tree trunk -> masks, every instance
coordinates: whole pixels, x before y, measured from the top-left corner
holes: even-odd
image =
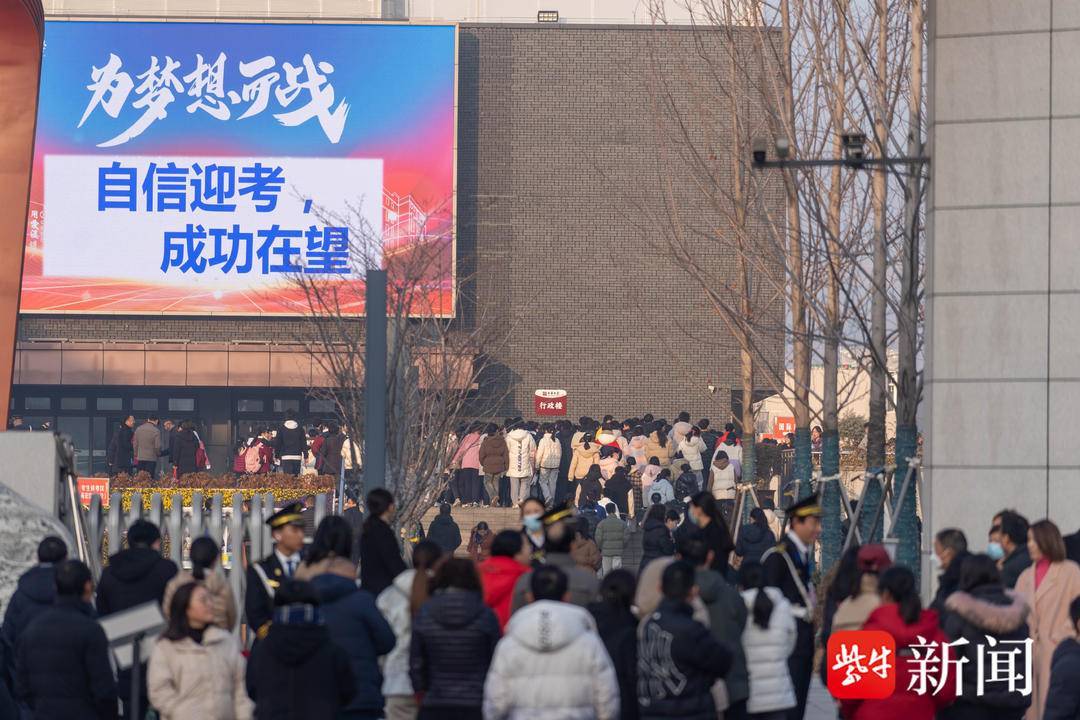
[[[841,329],[840,307],[841,251],[840,245],[842,198],[842,167],[836,166],[831,170],[826,245],[829,265],[828,274],[823,363],[823,428],[821,464],[822,546],[822,570],[827,571],[839,558],[843,543],[841,520],[840,495],[838,486],[840,466],[838,425],[839,363],[839,345]],[[837,0],[837,57],[831,117],[834,134],[833,156],[838,159],[843,151],[840,137],[846,123],[845,107],[846,95],[846,0]]]
[[[896,454],[896,492],[908,472],[909,461],[917,452],[917,413],[921,392],[917,375],[917,361],[920,241],[920,209],[922,196],[921,167],[911,166],[905,187],[904,224],[900,306],[898,316],[898,380]],[[923,15],[922,0],[910,0],[911,61],[908,153],[909,157],[920,157],[923,151],[921,119],[922,85]],[[898,540],[896,561],[913,569],[918,580],[920,572],[920,539],[917,522],[914,475],[902,505],[893,509],[897,514],[896,533]]]
[[[886,296],[887,266],[886,234],[887,226],[887,170],[883,167],[873,170],[872,187],[872,200],[874,216],[870,343],[871,359],[871,381],[866,461],[868,472],[876,473],[885,466],[885,456],[888,373],[886,337],[886,313],[888,300]],[[875,90],[874,144],[878,157],[885,157],[888,151],[886,94],[888,78],[887,51],[887,0],[877,0],[877,83]],[[867,503],[861,512],[867,531],[881,499],[882,489],[878,478],[867,478],[862,497]],[[883,523],[879,521],[872,538],[864,533],[863,540],[869,542],[880,541]]]

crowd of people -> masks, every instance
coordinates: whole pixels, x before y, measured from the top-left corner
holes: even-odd
[[[350,480],[362,464],[360,446],[350,438],[347,429],[333,422],[303,427],[294,411],[287,411],[283,421],[275,427],[265,426],[253,428],[251,436],[241,440],[233,450],[231,471],[235,474],[261,474],[279,472],[297,476],[303,474],[339,475],[343,470]],[[113,432],[106,454],[106,459],[110,476],[146,472],[151,478],[166,477],[174,478],[192,473],[212,470],[205,444],[192,420],[177,421],[150,416],[138,425],[134,415],[128,415]]]
[[[0,628],[0,717],[8,707],[36,718],[111,717],[144,718],[150,707],[162,718],[371,718],[604,719],[704,718],[804,719],[817,652],[840,630],[883,630],[895,640],[895,691],[886,698],[836,701],[836,715],[847,720],[1080,719],[1080,533],[1064,537],[1049,519],[1031,523],[1011,509],[993,517],[984,553],[975,552],[960,529],[943,529],[934,537],[933,558],[940,570],[936,596],[923,608],[916,576],[878,544],[853,545],[818,582],[814,568],[821,510],[814,495],[788,506],[778,540],[768,511],[758,507],[734,534],[730,492],[740,483],[740,443],[732,428],[713,434],[706,420],[693,425],[681,415],[673,425],[653,419],[533,427],[531,423],[465,428],[454,450],[451,488],[423,539],[403,542],[395,531],[396,499],[384,488],[369,492],[362,516],[355,502],[312,528],[313,513],[297,504],[282,507],[266,520],[275,545],[268,556],[247,563],[244,598],[235,598],[220,569],[218,543],[203,536],[191,542],[189,571],[160,556],[160,532],[151,522],[137,521],[127,530],[127,547],[112,555],[98,583],[57,537],[41,541],[38,565],[23,575]],[[148,603],[159,604],[167,624],[140,672],[111,673],[100,619]],[[520,510],[520,527],[498,531],[481,522],[464,535],[452,517],[453,505],[494,502],[506,492]],[[303,472],[304,448],[280,431],[269,440],[285,472]],[[954,657],[930,672],[930,690],[912,662],[947,646]],[[640,525],[640,562],[625,564],[631,527]],[[826,653],[816,662],[823,681],[842,667]],[[292,435],[309,435],[292,418]]]

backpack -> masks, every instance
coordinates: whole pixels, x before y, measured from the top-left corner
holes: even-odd
[[[252,474],[257,473],[261,470],[262,466],[261,447],[260,443],[255,443],[244,450],[243,456],[244,468],[245,472]]]
[[[198,443],[195,459],[196,466],[199,471],[203,469],[207,470],[211,470],[211,464],[205,450],[205,446],[201,440],[197,433],[195,433],[195,437]]]
[[[239,474],[245,472],[245,462],[244,455],[247,448],[241,447],[235,452],[233,460],[233,472]]]

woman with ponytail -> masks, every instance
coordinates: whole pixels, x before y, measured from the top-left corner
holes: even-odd
[[[927,678],[921,694],[919,678],[911,676],[919,664],[909,661],[920,655],[927,658],[927,645],[931,645],[937,654],[948,639],[940,628],[939,617],[937,611],[923,609],[914,575],[907,567],[894,565],[880,574],[878,584],[882,605],[872,612],[861,629],[886,632],[894,638],[896,647],[895,668],[895,693],[884,699],[842,701],[843,715],[849,720],[932,720],[938,711],[952,703],[955,697],[956,683],[951,674],[946,678],[942,676],[940,667],[930,666],[937,673]]]
[[[182,569],[167,583],[163,596],[162,607],[163,614],[166,618],[170,617],[171,600],[177,589],[189,583],[195,582],[206,588],[213,611],[213,624],[231,633],[236,624],[236,602],[228,580],[220,570],[218,563],[219,549],[215,541],[206,536],[197,538],[192,542],[189,553],[191,565],[191,571]]]
[[[759,562],[747,561],[742,563],[739,572],[739,582],[742,598],[747,608],[748,616],[742,639],[749,675],[750,692],[746,707],[749,717],[761,720],[783,719],[786,710],[796,706],[796,698],[788,666],[788,658],[795,646],[796,626],[790,603],[779,589],[765,586],[764,568]]]

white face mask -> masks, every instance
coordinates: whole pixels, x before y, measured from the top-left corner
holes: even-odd
[[[523,523],[526,529],[530,532],[537,532],[542,529],[541,514],[530,514],[523,517]]]
[[[930,557],[931,567],[935,569],[941,569],[943,566],[942,561],[936,553],[932,553]]]

